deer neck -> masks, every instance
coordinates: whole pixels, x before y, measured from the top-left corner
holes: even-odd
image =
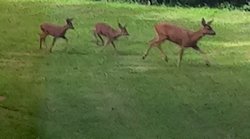
[[[113,37],[116,39],[119,38],[122,34],[120,29],[117,29],[115,32]]]
[[[65,34],[69,28],[69,26],[68,25],[64,25],[63,28],[63,34]]]
[[[192,33],[191,36],[192,37],[190,37],[192,42],[198,42],[201,38],[202,40],[202,38],[204,35],[201,29],[197,31]]]

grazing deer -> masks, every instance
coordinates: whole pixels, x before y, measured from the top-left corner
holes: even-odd
[[[117,29],[112,28],[111,26],[105,23],[98,23],[95,25],[95,29],[93,30],[94,36],[96,39],[96,44],[99,45],[98,42],[98,40],[97,35],[100,39],[102,44],[101,45],[107,46],[110,42],[116,51],[117,50],[115,45],[113,41],[117,39],[121,36],[128,36],[129,34],[126,28],[126,24],[125,26],[122,26],[119,22],[118,25],[119,28]],[[107,40],[105,44],[104,45],[104,41],[102,37],[103,36],[107,38]]]
[[[163,59],[167,62],[168,60],[167,56],[164,53],[161,47],[161,45],[165,40],[169,40],[169,41],[174,43],[178,45],[181,49],[180,48],[179,58],[177,66],[179,67],[184,53],[184,49],[186,48],[190,48],[190,47],[199,52],[203,55],[207,66],[211,65],[210,64],[206,55],[198,46],[197,43],[203,36],[208,35],[216,35],[215,31],[212,29],[211,24],[213,21],[206,22],[204,18],[203,17],[201,22],[202,26],[199,30],[195,32],[178,27],[177,26],[166,23],[160,23],[155,25],[155,27],[156,35],[154,39],[150,41],[150,45],[149,47],[142,58],[145,59],[147,56],[149,52],[152,47],[157,47],[160,51]]]
[[[74,27],[72,23],[73,18],[72,20],[72,18],[68,19],[70,18],[66,19],[66,24],[64,26],[60,26],[48,23],[44,23],[40,25],[40,30],[41,28],[42,33],[40,33],[40,49],[42,49],[42,45],[43,41],[45,44],[45,40],[48,35],[50,35],[54,37],[53,39],[52,46],[50,48],[50,52],[52,52],[52,49],[55,43],[58,38],[62,38],[68,42],[68,40],[65,36],[66,33],[68,29],[74,29]]]

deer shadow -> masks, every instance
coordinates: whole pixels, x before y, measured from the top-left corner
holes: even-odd
[[[71,55],[88,55],[90,53],[85,52],[75,51],[68,51],[67,53]]]
[[[66,50],[67,54],[74,55],[88,55],[89,53],[85,51],[83,51],[77,50],[73,48],[69,49],[67,52]]]
[[[131,52],[125,51],[117,50],[117,54],[121,56],[141,56],[142,54],[143,53],[135,52],[136,51]]]

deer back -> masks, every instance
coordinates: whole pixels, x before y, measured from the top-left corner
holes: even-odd
[[[193,33],[189,30],[187,30],[183,28],[170,24],[166,23],[160,23],[155,25],[155,29],[159,37],[164,37],[164,39],[166,39],[170,41],[179,45],[183,45],[183,43],[187,42],[191,42],[190,34]]]
[[[109,25],[105,23],[97,23],[95,26],[95,28],[96,32],[106,37],[110,38],[114,38],[120,33],[119,30],[117,30],[113,28]]]
[[[48,23],[44,23],[40,25],[41,30],[46,33],[52,36],[56,37],[60,37],[65,35],[67,28],[66,26],[60,26]]]

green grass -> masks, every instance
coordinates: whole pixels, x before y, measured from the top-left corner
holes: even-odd
[[[0,48],[0,95],[7,98],[0,102],[0,138],[77,138],[81,139],[97,138],[117,139],[138,138],[146,138],[150,139],[157,138],[246,138],[250,136],[250,96],[249,92],[250,72],[250,43],[249,39],[250,29],[250,13],[244,12],[202,8],[152,7],[114,3],[112,4],[89,2],[82,2],[78,0],[54,2],[50,0],[11,0],[6,1],[0,0]],[[200,55],[190,49],[185,52],[181,68],[176,67],[178,47],[169,42],[165,43],[163,48],[169,58],[169,63],[163,62],[157,49],[153,49],[145,61],[140,59],[147,47],[147,42],[154,37],[153,24],[162,21],[166,21],[195,30],[200,27],[200,21],[202,17],[215,20],[212,28],[218,33],[216,37],[206,37],[199,43],[201,48],[208,53],[209,58],[212,63],[212,67],[206,67]],[[70,48],[67,54],[63,49],[68,45],[62,40],[57,42],[52,55],[45,49],[39,50],[38,36],[40,23],[47,21],[59,24],[63,24],[66,17],[73,17],[76,30],[67,32]],[[131,35],[127,38],[121,38],[116,43],[120,54],[115,53],[112,47],[108,47],[101,53],[102,48],[95,45],[91,31],[95,22],[106,22],[116,27],[117,20],[128,24],[128,30]],[[51,44],[51,38],[47,40],[47,44]]]

